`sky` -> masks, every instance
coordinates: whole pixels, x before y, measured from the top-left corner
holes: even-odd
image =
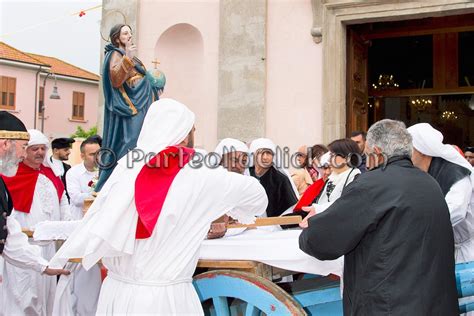
[[[101,73],[99,67],[101,53],[100,48],[100,24],[102,9],[101,7],[86,12],[81,18],[79,12],[101,5],[102,0],[51,0],[47,1],[31,0],[0,0],[0,40],[22,51],[44,55],[58,58],[79,67],[97,74]]]

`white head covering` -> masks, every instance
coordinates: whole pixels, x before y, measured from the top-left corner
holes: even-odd
[[[232,152],[241,152],[248,153],[249,149],[245,143],[236,139],[230,138],[225,138],[220,141],[216,147],[214,151],[219,157],[216,162],[216,165],[220,164],[223,155]]]
[[[233,151],[238,152],[238,151],[248,153],[249,149],[246,144],[239,140],[231,138],[224,138],[226,139],[222,139],[216,147],[214,151],[216,153],[222,156],[222,155]]]
[[[45,145],[47,149],[50,147],[50,142],[47,136],[42,133],[41,131],[34,129],[29,129],[28,132],[30,135],[30,139],[28,142],[28,147],[36,145]],[[51,162],[48,156],[48,154],[46,154],[43,163],[43,165],[52,169],[54,174],[58,177],[62,175],[64,170],[61,165],[57,165]]]
[[[283,157],[281,157],[281,151],[277,152],[277,147],[274,142],[267,138],[259,138],[254,140],[253,140],[250,146],[250,166],[253,166],[254,164],[256,152],[260,149],[269,149],[274,153],[273,160],[273,164],[275,168],[286,176],[287,176],[296,195],[296,197],[299,197],[299,193],[294,182],[293,181],[290,174],[287,169],[283,165]]]
[[[83,219],[81,225],[60,249],[49,265],[62,266],[66,263],[68,258],[83,257],[82,265],[88,269],[103,257],[121,256],[134,253],[136,225],[138,218],[134,202],[135,180],[146,161],[142,160],[131,163],[134,153],[130,152],[121,159],[95,201],[91,206]],[[186,106],[172,99],[161,99],[151,104],[145,119],[138,140],[136,149],[142,150],[145,154],[152,153],[158,153],[167,147],[181,143],[190,132],[194,124],[195,116]]]
[[[425,155],[433,157],[439,157],[472,171],[472,167],[467,160],[462,157],[458,151],[451,145],[447,144],[443,144],[443,137],[442,133],[435,129],[428,123],[420,123],[412,126],[407,129],[413,139],[413,147],[418,151]]]
[[[265,138],[260,138],[253,140],[250,146],[250,152],[254,155],[256,151],[260,149],[268,149],[272,150],[275,155],[276,153],[276,146],[274,142],[269,139]]]
[[[50,142],[48,138],[43,133],[38,130],[34,129],[29,129],[28,132],[30,136],[30,138],[28,142],[28,147],[36,145],[46,145],[49,149],[49,144]]]
[[[320,163],[321,167],[325,166],[326,165],[330,165],[331,156],[331,152],[327,151],[329,152],[324,153],[321,157],[320,159]]]
[[[142,150],[145,154],[152,153],[157,154],[168,146],[177,145],[183,141],[189,133],[194,125],[195,117],[194,113],[189,110],[185,105],[175,100],[167,98],[164,98],[152,103],[144,120],[137,142],[136,150]],[[120,165],[127,166],[127,162],[131,162],[133,157],[133,151],[130,151],[127,155],[120,159],[118,163]],[[139,171],[145,162],[143,160],[139,163],[134,163],[133,167]]]

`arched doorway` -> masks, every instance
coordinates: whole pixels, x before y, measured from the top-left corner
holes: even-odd
[[[203,97],[206,87],[206,83],[198,79],[203,77],[204,63],[203,37],[200,31],[192,25],[187,23],[180,23],[170,27],[160,35],[156,43],[154,51],[154,56],[161,62],[157,67],[165,73],[167,81],[163,97],[167,97],[174,98],[187,105],[196,115],[196,126],[199,131],[196,135],[195,144],[201,147],[206,133],[201,132],[205,129],[206,121],[206,104]]]

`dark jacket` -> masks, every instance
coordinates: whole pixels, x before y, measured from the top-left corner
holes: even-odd
[[[298,200],[290,182],[291,180],[285,175],[272,166],[267,172],[260,177],[256,176],[255,167],[250,167],[249,170],[250,175],[258,179],[265,190],[268,198],[268,205],[266,211],[267,217],[272,217],[279,216],[290,207],[296,204]]]
[[[7,225],[7,218],[11,213],[13,206],[12,201],[4,182],[0,176],[0,209],[1,213],[0,220],[0,254],[2,254],[8,233],[6,225]]]
[[[459,315],[455,280],[454,243],[448,208],[439,186],[431,176],[414,167],[408,157],[397,157],[391,159],[385,168],[381,167],[361,175],[349,185],[338,200],[324,212],[316,215],[309,220],[309,227],[303,230],[299,240],[300,248],[305,252],[321,260],[330,260],[345,255],[343,304],[345,315]]]
[[[64,170],[64,174],[60,177],[62,182],[63,182],[67,199],[68,199],[68,202],[70,202],[70,197],[67,191],[66,177],[66,173],[67,173],[70,168],[71,170],[71,165],[67,164],[63,162],[62,162]]]

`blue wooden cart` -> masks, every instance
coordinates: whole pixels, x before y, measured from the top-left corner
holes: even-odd
[[[321,277],[302,280],[280,285],[275,284],[267,278],[252,273],[233,270],[215,270],[198,275],[194,279],[194,284],[203,305],[206,315],[228,316],[235,315],[247,315],[254,316],[263,314],[270,315],[342,315],[342,303],[340,297],[339,281],[329,277]],[[460,312],[474,311],[474,262],[456,265],[456,279],[459,298],[464,298],[460,302]]]

